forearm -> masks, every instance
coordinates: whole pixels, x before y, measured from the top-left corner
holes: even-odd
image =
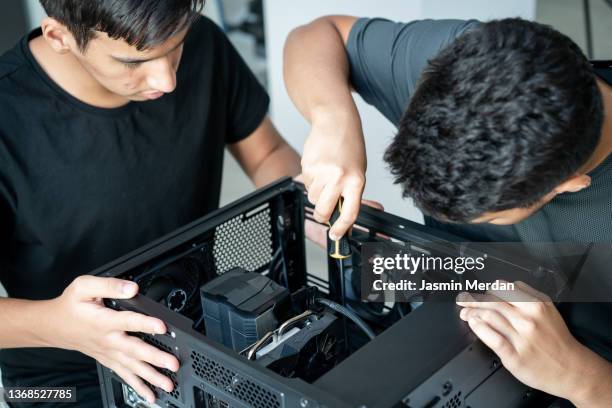
[[[284,76],[289,95],[303,116],[312,123],[320,115],[327,115],[331,112],[358,117],[356,107],[351,94],[351,87],[349,77],[349,64],[342,36],[336,27],[329,18],[324,17],[296,29],[288,37],[284,52]]]
[[[264,186],[283,176],[297,176],[300,172],[300,157],[296,151],[286,142],[282,141],[264,160],[250,176],[251,179],[257,188]]]
[[[42,316],[49,305],[49,301],[36,301],[7,298],[0,298],[0,328],[0,348],[41,347],[50,346],[43,333],[45,332],[42,326],[49,322],[44,322]]]
[[[570,399],[578,408],[584,408],[612,407],[612,364],[590,350],[583,346],[578,367],[575,371],[576,375],[576,386],[571,394]]]

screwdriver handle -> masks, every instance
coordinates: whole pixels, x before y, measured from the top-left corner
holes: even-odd
[[[329,256],[335,259],[345,259],[349,257],[351,253],[349,242],[346,233],[339,240],[335,241],[328,239],[328,252]],[[332,214],[328,223],[330,227],[337,221],[341,214],[342,210],[343,203],[343,199],[341,196]]]

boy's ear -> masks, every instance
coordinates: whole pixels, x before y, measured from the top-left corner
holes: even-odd
[[[567,192],[577,192],[585,188],[590,186],[591,182],[591,177],[585,174],[577,174],[572,176],[557,186],[554,190],[556,194],[559,194]]]
[[[54,18],[46,17],[42,20],[41,25],[42,35],[46,42],[57,52],[63,54],[71,51],[71,47],[70,47],[72,36],[67,27]]]

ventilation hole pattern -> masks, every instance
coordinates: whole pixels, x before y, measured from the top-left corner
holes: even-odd
[[[242,215],[234,218],[218,226],[215,231],[213,255],[215,262],[217,274],[222,274],[236,267],[240,267],[249,271],[255,271],[269,263],[272,257],[272,223],[270,217],[270,208],[267,207],[248,217]]]
[[[233,371],[193,350],[191,354],[192,362],[192,367],[197,376],[206,382],[240,400],[249,406],[255,408],[281,408],[281,403],[278,394],[275,393],[243,377],[238,375]]]
[[[148,383],[149,388],[153,389],[158,395],[166,394],[171,396],[180,401],[180,390],[177,377],[177,373],[171,371],[167,369],[159,368],[156,367],[157,370],[165,376],[171,379],[173,383],[173,391],[169,393],[162,389],[157,387],[155,387]],[[150,335],[142,335],[141,337],[143,341],[161,350],[170,354],[175,355],[169,346],[163,343],[156,338]]]
[[[462,392],[458,391],[452,398],[445,403],[443,407],[446,408],[458,408],[463,406],[461,398]]]

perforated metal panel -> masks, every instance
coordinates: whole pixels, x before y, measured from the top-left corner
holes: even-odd
[[[177,377],[177,373],[171,371],[166,369],[155,367],[157,370],[165,376],[171,379],[174,385],[173,390],[169,395],[180,401],[181,396]],[[170,347],[160,341],[155,337],[148,335],[142,335],[141,338],[147,343],[167,353],[175,355]],[[157,394],[169,394],[162,389],[153,386],[147,383]]]
[[[458,391],[451,399],[444,404],[444,408],[457,408],[462,407],[463,403],[463,402],[461,398],[462,392]]]
[[[191,354],[192,362],[192,367],[197,376],[198,376],[207,383],[231,395],[251,407],[256,408],[281,408],[281,402],[278,394],[254,382],[239,375],[231,370],[193,350]]]
[[[255,271],[269,263],[272,257],[273,246],[272,237],[272,224],[269,206],[267,204],[253,211],[236,217],[220,225],[215,229],[213,253],[217,274],[222,274],[236,267],[240,267],[249,271]]]

